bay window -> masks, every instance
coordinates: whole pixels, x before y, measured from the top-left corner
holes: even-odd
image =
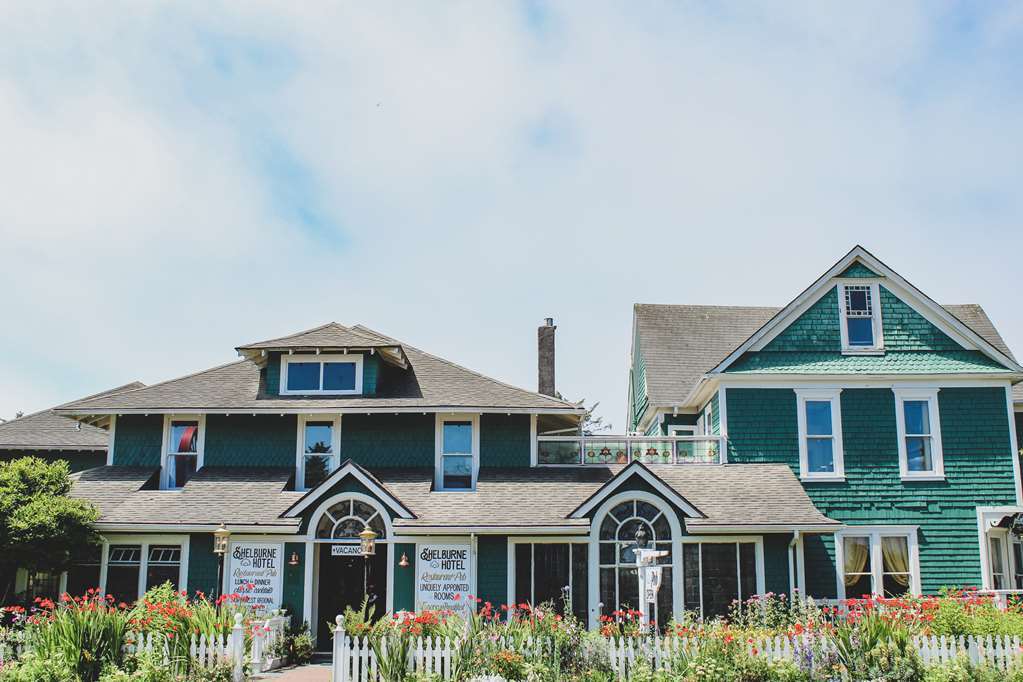
[[[853,526],[835,535],[836,559],[840,574],[839,585],[839,599],[868,597],[876,595],[890,598],[908,594],[919,594],[919,561],[915,527],[867,527]]]
[[[842,435],[840,399],[841,389],[834,390],[797,390],[797,418],[799,437],[800,475],[805,480],[842,480],[844,476],[844,459]]]
[[[938,407],[938,389],[894,389],[896,400],[896,416],[900,465],[900,472],[903,479],[918,479],[929,480],[940,479],[944,477],[942,448]]]
[[[189,416],[167,415],[164,424],[164,434],[161,461],[161,488],[170,490],[183,488],[195,472],[202,467],[205,432],[205,419],[203,415]]]

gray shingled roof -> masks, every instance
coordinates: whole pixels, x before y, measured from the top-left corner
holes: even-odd
[[[236,350],[270,350],[333,348],[369,348],[388,347],[400,345],[391,341],[380,340],[380,338],[362,333],[355,328],[349,328],[334,321],[318,327],[279,338],[238,346]]]
[[[252,360],[239,361],[115,396],[78,401],[63,407],[64,414],[91,414],[93,410],[173,410],[177,411],[204,410],[244,411],[248,410],[373,408],[534,409],[581,412],[574,404],[508,385],[362,327],[352,328],[362,337],[387,345],[401,345],[411,367],[398,382],[382,382],[377,396],[334,396],[314,397],[266,395],[261,386],[259,366]]]
[[[71,496],[91,500],[101,511],[100,522],[144,527],[148,524],[212,524],[275,526],[292,531],[301,521],[280,516],[304,495],[286,488],[293,471],[286,469],[239,469],[203,468],[179,491],[154,490],[156,469],[105,466],[77,474]],[[589,527],[587,519],[569,519],[569,515],[624,468],[616,465],[557,469],[482,469],[475,493],[432,493],[433,469],[377,469],[372,472],[382,486],[417,516],[412,519],[395,519],[395,528],[414,529],[467,526],[520,527],[525,531],[543,526],[578,526],[581,530]],[[702,512],[706,518],[686,520],[688,528],[711,531],[716,528],[740,525],[805,525],[838,524],[817,511],[789,467],[777,464],[651,466],[647,468]]]
[[[640,352],[646,364],[647,396],[653,406],[670,406],[682,404],[697,382],[782,309],[773,307],[635,304],[634,314]],[[974,304],[942,306],[949,312],[1000,351],[1012,358],[1011,352],[981,306]]]
[[[588,466],[562,469],[481,469],[475,493],[431,494],[433,469],[376,470],[375,474],[384,486],[417,516],[413,519],[399,519],[394,522],[397,528],[464,526],[522,527],[588,525],[586,519],[568,519],[570,514],[622,470],[624,466]],[[733,465],[651,465],[647,468],[704,514],[706,518],[685,520],[692,530],[742,525],[799,525],[838,524],[818,512],[788,465],[779,464],[737,464]]]
[[[181,490],[165,491],[144,486],[147,481],[155,481],[157,470],[114,466],[104,466],[77,474],[71,495],[92,501],[101,511],[100,522],[144,526],[148,524],[207,524],[225,522],[232,525],[264,525],[290,529],[299,525],[301,519],[284,519],[279,517],[303,494],[285,489],[294,470],[266,468],[227,468],[205,467],[197,472]]]
[[[12,420],[0,424],[0,450],[106,450],[109,432],[58,414],[53,411],[62,405]],[[111,395],[145,386],[140,382],[133,382],[80,400]]]

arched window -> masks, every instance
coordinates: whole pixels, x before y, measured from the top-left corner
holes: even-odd
[[[319,539],[357,539],[360,532],[368,525],[378,536],[378,540],[383,540],[386,536],[386,529],[384,521],[378,510],[371,505],[363,501],[355,499],[347,499],[333,505],[323,513],[316,527],[315,537]]]
[[[650,614],[652,620],[661,626],[666,625],[673,615],[672,598],[672,567],[674,562],[671,525],[664,511],[649,502],[634,499],[619,503],[610,509],[601,522],[599,529],[599,582],[601,613],[608,615],[619,609],[639,609],[638,581],[635,552],[637,530],[642,527],[646,531],[647,548],[666,551],[666,555],[656,560],[662,571],[661,587],[658,592],[654,613]]]

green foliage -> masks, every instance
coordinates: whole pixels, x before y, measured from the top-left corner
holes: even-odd
[[[124,657],[123,650],[127,628],[127,620],[123,611],[109,604],[98,595],[92,595],[85,599],[62,603],[51,610],[36,616],[27,626],[25,632],[26,647],[40,657],[52,661],[57,661],[72,670],[83,680],[95,680],[106,665],[120,665]]]
[[[289,625],[286,629],[283,637],[278,639],[274,645],[273,656],[284,659],[289,663],[295,665],[305,665],[311,660],[314,652],[314,647],[308,622],[304,622],[296,627]]]
[[[28,653],[16,664],[0,668],[0,682],[71,682],[77,680],[77,674],[61,659],[50,659],[35,653]]]
[[[0,574],[11,574],[15,564],[26,568],[54,572],[65,569],[73,559],[72,551],[82,551],[101,542],[92,525],[99,515],[92,505],[85,501],[66,497],[71,488],[68,464],[63,461],[48,462],[34,457],[25,457],[0,463],[0,570]],[[11,588],[9,584],[0,586],[0,599],[4,598]]]
[[[1018,666],[1006,672],[987,665],[974,665],[964,655],[953,661],[940,665],[931,667],[924,673],[923,682],[1023,682],[1023,668]]]
[[[931,631],[937,635],[948,635],[957,636],[962,635],[993,636],[998,635],[1023,636],[1023,613],[1017,605],[1004,611],[999,609],[989,600],[964,597],[956,599],[941,599],[933,614],[933,619],[930,624]]]

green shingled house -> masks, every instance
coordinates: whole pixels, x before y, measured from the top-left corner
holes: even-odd
[[[934,593],[944,586],[975,586],[993,590],[1023,589],[1023,548],[1012,530],[1022,506],[1018,431],[1023,422],[1022,369],[982,309],[975,305],[939,305],[864,249],[856,247],[784,308],[665,305],[635,305],[629,403],[629,424],[637,433],[684,438],[712,435],[721,439],[720,467],[774,463],[788,467],[820,513],[842,525],[831,533],[797,531],[791,534],[790,580],[802,593],[827,599],[868,594]],[[734,491],[735,499],[748,506],[746,491]]]

